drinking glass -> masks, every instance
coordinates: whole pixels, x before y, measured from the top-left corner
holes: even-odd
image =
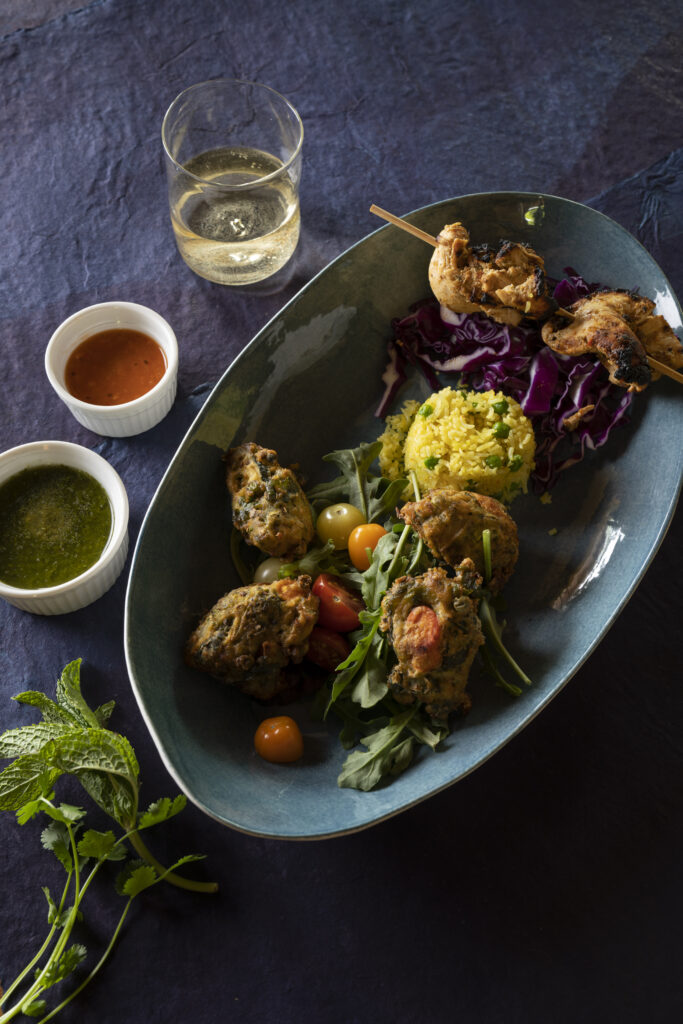
[[[191,270],[208,280],[232,286],[251,285],[273,275],[287,263],[296,248],[300,232],[299,191],[303,126],[297,111],[285,97],[266,85],[238,80],[218,79],[197,84],[181,92],[170,106],[163,121],[162,132],[171,219],[179,252]]]

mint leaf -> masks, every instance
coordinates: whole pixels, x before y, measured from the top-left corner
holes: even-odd
[[[95,711],[95,716],[100,727],[105,727],[116,706],[116,702],[112,700],[100,706]]]
[[[71,732],[72,726],[63,722],[42,722],[9,730],[0,735],[0,758],[18,757],[24,754],[38,753],[46,743],[52,739]]]
[[[46,722],[62,722],[73,727],[79,724],[68,711],[62,708],[43,693],[39,691],[27,691],[14,696],[12,699],[20,703],[36,707],[41,711]]]
[[[19,757],[0,773],[0,810],[18,810],[31,801],[48,792],[61,773],[59,769],[48,766],[42,754],[26,754]]]
[[[97,727],[99,723],[96,715],[90,708],[81,693],[80,672],[81,658],[68,664],[64,669],[57,683],[56,691],[58,704],[83,726]]]

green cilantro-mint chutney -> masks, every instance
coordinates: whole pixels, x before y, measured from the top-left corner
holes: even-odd
[[[97,561],[109,538],[112,526],[112,511],[106,491],[90,474],[66,465],[47,465],[28,468],[11,477],[0,486],[0,580],[7,585],[24,589],[36,589],[54,586],[74,579]]]

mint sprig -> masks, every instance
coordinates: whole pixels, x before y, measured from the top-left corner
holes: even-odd
[[[47,886],[42,888],[48,904],[48,935],[33,957],[3,994],[0,1024],[6,1024],[20,1014],[39,1018],[42,1024],[54,1018],[101,970],[118,938],[133,900],[144,890],[163,881],[197,892],[215,892],[216,884],[197,882],[174,873],[178,867],[203,858],[195,855],[185,856],[166,869],[151,855],[139,833],[167,821],[185,808],[185,795],[158,800],[140,812],[139,766],[132,747],[125,737],[105,727],[114,707],[113,701],[92,710],[81,693],[80,659],[66,666],[57,683],[55,701],[38,691],[26,691],[13,699],[39,709],[44,721],[7,731],[0,735],[0,758],[14,758],[0,774],[0,810],[14,811],[20,826],[43,814],[48,823],[41,833],[41,845],[55,856],[67,877],[58,903]],[[127,860],[129,843],[141,859],[127,862],[116,888],[127,900],[106,949],[84,979],[50,1011],[43,995],[72,975],[88,955],[84,945],[71,941],[73,929],[83,915],[83,902],[90,886],[106,862]],[[84,828],[85,809],[55,801],[54,786],[63,775],[75,776],[95,803],[118,825],[121,834]]]

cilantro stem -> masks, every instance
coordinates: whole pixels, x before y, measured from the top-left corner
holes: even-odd
[[[68,872],[66,881],[58,908],[52,926],[40,948],[32,959],[24,968],[7,989],[2,993],[2,1001],[6,1002],[8,998],[21,983],[26,976],[39,961],[48,948],[56,931],[59,926],[59,922],[66,898],[71,884],[72,872]],[[9,1019],[4,1015],[0,1015],[0,1022]]]
[[[129,897],[108,945],[98,962],[78,987],[56,1007],[40,1020],[37,1024],[44,1024],[55,1016],[84,989],[89,982],[92,981],[108,958],[116,942],[134,897]]]
[[[218,889],[218,884],[214,882],[200,882],[185,878],[167,870],[151,853],[135,829],[128,833],[127,837],[140,856],[171,884],[186,890],[205,893],[215,893]]]

